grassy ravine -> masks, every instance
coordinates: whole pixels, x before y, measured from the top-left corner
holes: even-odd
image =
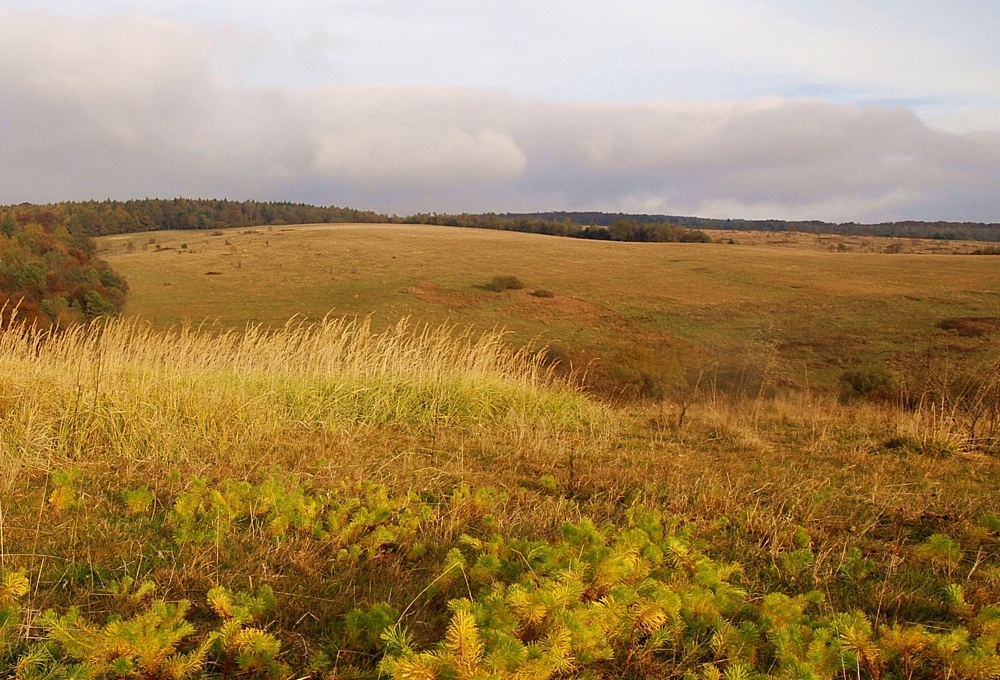
[[[54,337],[12,327],[0,331],[0,674],[29,678],[85,677],[700,678],[981,678],[1000,677],[1000,459],[976,449],[963,430],[937,408],[910,410],[809,397],[734,400],[705,392],[684,415],[658,407],[619,410],[597,403],[543,367],[539,357],[506,349],[501,337],[400,326],[375,334],[362,322],[328,320],[271,330],[156,329],[132,320],[78,328]]]

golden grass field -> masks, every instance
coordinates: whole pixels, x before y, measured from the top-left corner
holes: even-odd
[[[1000,269],[995,258],[934,254],[886,254],[880,251],[900,239],[864,239],[875,252],[830,252],[826,236],[749,234],[739,236],[759,245],[605,243],[518,233],[426,226],[368,225],[311,225],[214,232],[162,232],[101,238],[101,255],[126,276],[132,288],[126,312],[165,327],[181,322],[217,322],[226,327],[284,324],[292,314],[304,319],[371,314],[373,326],[384,329],[405,316],[423,322],[506,329],[514,346],[557,340],[578,364],[640,363],[653,373],[675,375],[770,351],[783,379],[800,387],[830,386],[845,368],[876,362],[888,352],[928,345],[938,335],[937,324],[948,318],[977,317],[1000,318]],[[480,288],[495,275],[516,275],[527,287],[499,294]],[[908,248],[925,249],[941,242],[905,242]],[[531,295],[537,288],[554,292],[550,299]],[[797,241],[798,247],[777,247],[781,241]]]
[[[502,678],[1000,678],[1000,342],[1000,266],[992,257],[828,250],[791,244],[628,244],[427,226],[309,225],[212,232],[162,232],[103,237],[98,248],[132,286],[125,318],[47,334],[14,325],[0,331],[0,675],[22,678]],[[884,361],[917,388],[912,402],[837,399],[840,373]],[[568,374],[534,348],[556,341],[586,374]],[[645,376],[661,381],[662,393],[635,400],[613,389]],[[754,378],[754,391],[720,389],[734,366]],[[526,288],[496,293],[482,287],[497,275],[517,276]],[[941,320],[969,318],[973,332],[939,329]]]

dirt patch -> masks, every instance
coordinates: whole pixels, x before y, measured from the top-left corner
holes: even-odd
[[[960,337],[979,337],[991,334],[1000,331],[1000,317],[957,317],[943,320],[937,324],[937,327],[944,330],[956,332]]]
[[[621,313],[610,308],[576,297],[556,293],[551,297],[540,297],[526,291],[519,291],[511,294],[512,302],[512,312],[520,317],[545,323],[560,320],[570,319],[590,327],[600,328],[623,329],[630,326],[628,319]]]

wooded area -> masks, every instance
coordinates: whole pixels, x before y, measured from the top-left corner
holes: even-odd
[[[117,201],[62,202],[48,205],[25,204],[0,207],[0,216],[10,214],[20,221],[40,221],[63,224],[70,233],[91,236],[175,229],[218,229],[230,227],[322,223],[398,223],[480,228],[617,241],[709,241],[706,236],[688,232],[686,228],[664,221],[659,222],[623,216],[606,224],[578,224],[569,219],[532,216],[528,215],[419,213],[407,217],[334,206],[324,207],[298,203],[191,199],[178,198]]]
[[[68,324],[117,313],[123,307],[127,284],[107,263],[94,257],[95,249],[93,241],[84,234],[71,232],[59,216],[48,211],[14,213],[9,211],[0,216],[0,323],[8,323],[13,319],[42,327]]]

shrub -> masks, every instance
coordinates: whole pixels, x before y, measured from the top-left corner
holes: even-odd
[[[524,285],[516,276],[507,275],[503,276],[494,276],[491,282],[482,287],[495,292],[502,292],[506,290],[519,290],[524,288]]]
[[[972,252],[973,255],[1000,255],[1000,247],[994,246],[986,246],[988,247],[979,248]]]
[[[687,230],[681,234],[680,241],[686,243],[711,243],[712,239],[708,234],[700,230]]]
[[[885,400],[891,398],[894,393],[895,383],[893,376],[883,368],[856,369],[845,370],[840,377],[842,400],[849,401],[853,399],[862,398],[877,400]]]
[[[552,298],[555,296],[553,292],[549,290],[543,289],[537,289],[531,293],[532,296],[540,298]]]

